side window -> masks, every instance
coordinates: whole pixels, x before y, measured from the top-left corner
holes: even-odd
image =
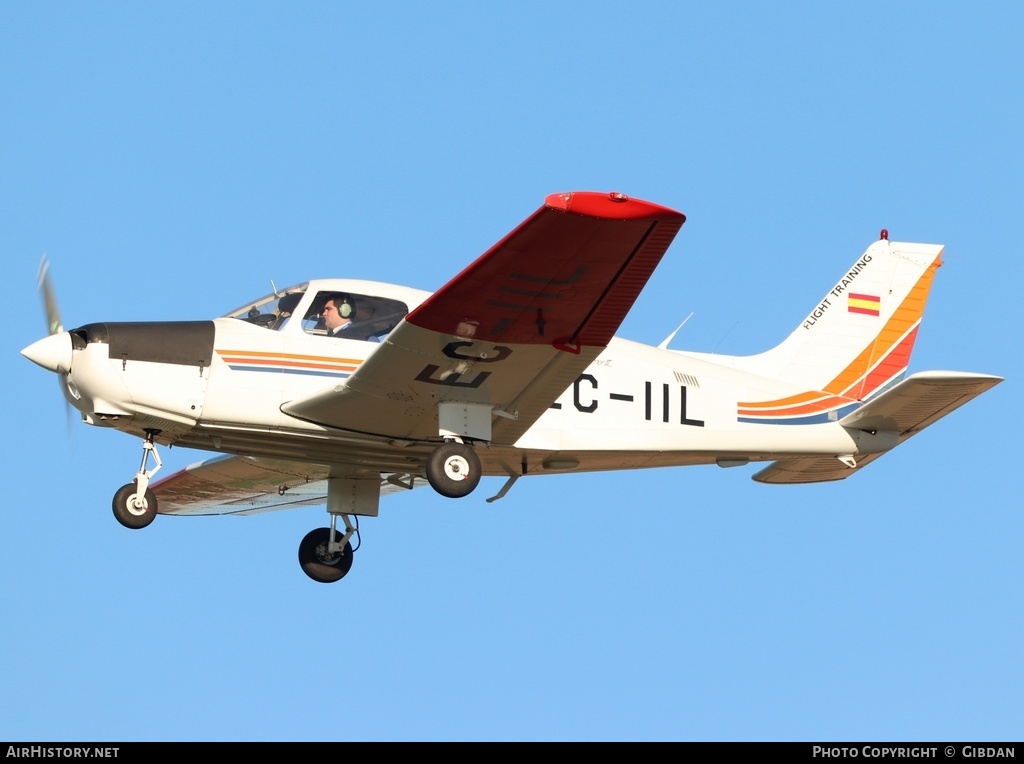
[[[380,342],[408,312],[407,304],[399,301],[365,294],[323,291],[317,294],[302,321],[303,329],[308,333],[354,340]]]

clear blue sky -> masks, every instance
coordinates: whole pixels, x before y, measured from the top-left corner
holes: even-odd
[[[1024,195],[1024,11],[1018,3],[375,2],[61,3],[12,1],[0,5],[0,250],[6,269],[4,511],[0,513],[0,739],[41,741],[406,740],[1021,740],[1024,736],[1024,523],[1020,502],[1018,381],[1023,374],[1019,296]],[[384,500],[379,518],[366,520],[353,572],[332,587],[308,581],[295,561],[299,539],[328,518],[320,507],[247,518],[160,518],[144,532],[126,531],[111,516],[111,495],[139,469],[139,441],[67,420],[55,379],[18,354],[46,330],[35,278],[41,254],[49,253],[65,323],[215,317],[270,289],[320,276],[351,276],[436,289],[559,190],[618,190],[684,211],[689,218],[620,333],[656,345],[692,312],[672,347],[737,354],[762,351],[782,339],[878,234],[947,246],[910,367],[999,373],[1008,380],[846,481],[818,486],[770,487],[749,480],[756,468],[692,468],[522,479],[501,502],[484,503],[502,481],[486,478],[473,497],[455,502],[424,490]],[[164,449],[165,474],[207,454]]]

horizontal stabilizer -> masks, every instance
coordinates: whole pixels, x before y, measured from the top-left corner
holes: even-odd
[[[914,374],[871,400],[841,420],[838,424],[851,429],[897,433],[897,445],[999,383],[1003,378],[991,375],[961,372],[930,371]],[[779,460],[754,475],[753,479],[761,483],[787,484],[824,482],[844,479],[855,473],[885,452],[857,456],[855,467],[849,467],[835,456],[817,456]]]
[[[874,398],[838,422],[844,426],[863,430],[894,431],[900,433],[900,442],[958,408],[1002,381],[1001,377],[984,374],[960,372],[930,371],[914,374]]]
[[[790,484],[815,483],[842,480],[852,475],[883,453],[878,453],[865,456],[859,459],[856,466],[851,468],[834,456],[819,456],[779,460],[754,475],[753,479],[759,482],[773,484]]]

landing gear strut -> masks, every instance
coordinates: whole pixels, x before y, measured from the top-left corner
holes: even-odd
[[[455,441],[448,441],[437,448],[430,454],[426,467],[427,479],[431,486],[440,494],[449,498],[458,498],[466,496],[474,490],[478,484],[481,476],[481,466],[479,458],[471,446]]]
[[[112,503],[113,514],[119,523],[128,529],[140,529],[146,527],[155,519],[158,509],[157,499],[153,492],[148,488],[151,477],[163,466],[156,449],[153,440],[159,430],[147,430],[143,448],[142,464],[133,482],[121,487],[114,495]],[[147,463],[151,453],[156,464],[152,470],[147,470]]]

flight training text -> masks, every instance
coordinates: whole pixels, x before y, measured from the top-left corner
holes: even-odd
[[[835,286],[829,294],[833,297],[838,297],[845,291],[858,275],[867,265],[872,259],[871,254],[865,254]],[[812,311],[803,324],[803,329],[810,329],[825,313],[831,307],[832,302],[830,297],[826,297],[817,308]]]

